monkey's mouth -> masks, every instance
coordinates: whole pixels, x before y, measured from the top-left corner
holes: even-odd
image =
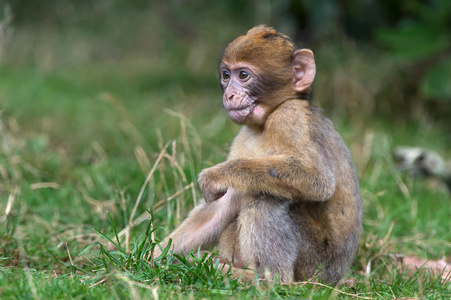
[[[241,108],[234,109],[236,108],[230,109],[228,110],[228,114],[231,120],[236,123],[239,124],[243,124],[247,118],[252,112],[252,105]]]

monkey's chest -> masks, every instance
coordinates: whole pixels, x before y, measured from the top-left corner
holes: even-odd
[[[273,143],[269,141],[258,136],[243,135],[237,137],[237,138],[232,145],[229,155],[229,159],[247,158],[251,158],[264,157],[279,154],[277,151],[277,143]]]

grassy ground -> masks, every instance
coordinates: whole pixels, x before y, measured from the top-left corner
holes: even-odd
[[[284,298],[413,298],[446,299],[451,296],[451,286],[443,283],[439,274],[419,271],[403,271],[399,264],[399,255],[435,260],[451,255],[451,212],[450,197],[446,190],[431,181],[414,178],[398,173],[392,161],[390,152],[395,145],[426,145],[449,157],[449,132],[439,124],[429,121],[378,120],[359,117],[358,113],[345,119],[339,115],[348,108],[327,111],[351,149],[359,175],[364,206],[364,234],[359,251],[348,277],[353,283],[331,288],[315,281],[286,286],[277,285],[253,287],[222,275],[211,257],[194,256],[192,263],[170,264],[174,257],[169,255],[160,263],[153,262],[150,254],[157,241],[178,224],[201,197],[195,182],[199,171],[223,160],[238,127],[230,122],[221,107],[215,67],[216,47],[200,57],[190,55],[190,51],[202,51],[198,45],[189,46],[181,57],[177,51],[145,55],[139,51],[122,55],[112,54],[105,59],[90,48],[90,39],[70,41],[47,33],[35,37],[17,32],[0,72],[0,298],[68,298],[118,299],[163,298]],[[327,67],[328,51],[316,53],[323,62],[319,69],[317,104],[329,94],[321,91],[327,84],[326,79],[334,77],[334,68],[345,72],[347,64]],[[339,92],[333,96],[347,98]]]

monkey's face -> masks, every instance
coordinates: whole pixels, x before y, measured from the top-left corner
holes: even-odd
[[[261,127],[265,124],[267,118],[282,102],[292,99],[308,99],[309,91],[315,75],[315,65],[312,52],[306,49],[296,50],[292,41],[286,36],[277,32],[271,28],[260,26],[249,30],[247,34],[239,37],[229,44],[224,51],[219,70],[223,92],[223,105],[227,109],[229,116],[235,123]]]
[[[258,84],[259,80],[256,70],[251,65],[245,64],[222,64],[220,69],[221,83],[223,91],[223,105],[226,109],[231,120],[238,124],[244,124],[249,118],[258,119],[262,117],[261,115],[262,111],[258,100],[261,89]]]

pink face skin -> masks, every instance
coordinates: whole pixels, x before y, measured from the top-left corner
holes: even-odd
[[[255,74],[248,66],[242,65],[230,65],[232,66],[223,65],[220,70],[221,80],[221,84],[224,90],[223,99],[223,104],[226,109],[231,120],[238,124],[244,124],[250,117],[260,119],[263,115],[263,111],[256,101],[257,99],[250,94],[253,85],[254,86],[257,79]]]

